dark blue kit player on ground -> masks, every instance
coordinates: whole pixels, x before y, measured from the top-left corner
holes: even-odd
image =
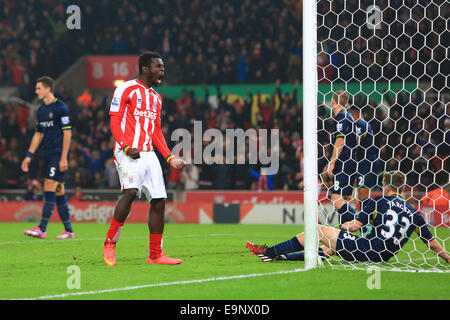
[[[354,220],[345,222],[339,229],[328,226],[318,225],[318,234],[319,240],[323,245],[318,249],[319,257],[327,258],[335,254],[346,261],[353,262],[373,263],[386,262],[396,255],[411,238],[413,232],[417,233],[419,238],[424,242],[428,249],[448,263],[450,262],[450,257],[446,251],[433,236],[421,214],[405,201],[400,195],[405,184],[405,175],[398,171],[384,172],[382,184],[383,196],[367,199],[362,203],[363,210],[356,215]],[[284,260],[304,260],[304,233],[300,233],[294,237],[270,247],[258,245],[248,241],[246,245],[251,252],[256,255],[264,262]],[[363,238],[353,233],[368,224],[372,226],[370,233]]]

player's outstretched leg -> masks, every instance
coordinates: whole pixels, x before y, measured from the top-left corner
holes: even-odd
[[[148,220],[148,225],[150,233],[149,246],[149,256],[147,262],[149,264],[161,264],[174,265],[179,264],[183,261],[179,259],[174,259],[169,257],[162,252],[162,248],[161,246],[164,227],[164,221],[165,199],[153,199],[151,202],[151,206],[149,215]]]
[[[298,252],[282,255],[277,256],[272,260],[275,261],[304,261],[304,252],[302,251],[303,252]],[[319,247],[318,250],[318,254],[321,259],[325,259],[329,256],[327,254],[322,247]]]
[[[270,247],[264,246],[256,245],[250,242],[247,242],[247,247],[253,254],[258,255],[262,262],[268,262],[272,261],[275,257],[283,255],[290,253],[301,251],[304,249],[298,240],[297,237],[293,237],[293,238]]]
[[[246,247],[251,251],[253,255],[257,255],[261,260],[261,262],[272,262],[274,257],[269,257],[267,254],[267,248],[269,248],[265,245],[258,245],[253,243],[249,241],[247,241],[246,243]]]

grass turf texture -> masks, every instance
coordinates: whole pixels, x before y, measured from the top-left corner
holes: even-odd
[[[303,271],[304,262],[289,262],[261,263],[257,257],[251,254],[245,246],[247,240],[257,243],[271,245],[290,238],[303,229],[298,226],[234,225],[219,224],[211,225],[165,224],[164,249],[169,256],[182,259],[183,263],[175,266],[147,265],[148,231],[146,224],[126,224],[116,250],[117,266],[109,269],[102,263],[102,245],[108,228],[108,224],[73,224],[77,239],[61,240],[54,239],[62,230],[61,223],[49,223],[46,240],[26,237],[22,230],[33,227],[35,223],[0,223],[0,299],[18,299],[48,296],[58,299],[140,299],[163,300],[244,300],[357,299],[426,299],[437,300],[450,298],[450,278],[448,273],[417,273],[380,271],[381,289],[368,289],[367,280],[372,275],[365,270],[335,270],[328,265],[322,269]],[[67,280],[72,274],[67,273],[68,267],[74,265],[80,268],[81,289],[71,289],[67,288]],[[449,229],[440,228],[440,239],[447,239],[445,247],[449,248]],[[416,242],[416,248],[426,248],[422,243]],[[111,288],[112,292],[100,292]],[[115,291],[120,288],[127,288],[121,291]],[[448,271],[448,264],[443,267]]]

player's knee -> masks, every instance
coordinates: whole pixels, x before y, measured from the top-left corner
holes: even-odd
[[[152,207],[157,211],[163,212],[165,208],[165,199],[152,199],[151,204]]]
[[[136,199],[138,192],[138,190],[136,189],[125,189],[123,195],[130,201],[132,201]]]

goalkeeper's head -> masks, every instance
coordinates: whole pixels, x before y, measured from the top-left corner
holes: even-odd
[[[331,102],[332,111],[334,115],[338,114],[342,109],[346,108],[347,104],[349,100],[349,96],[347,92],[341,89],[339,90],[338,90],[334,93],[333,94]]]
[[[402,172],[398,171],[388,171],[383,174],[383,178],[382,183],[384,191],[385,189],[385,194],[389,195],[392,194],[402,194],[405,183],[405,179],[406,180],[405,176]]]

